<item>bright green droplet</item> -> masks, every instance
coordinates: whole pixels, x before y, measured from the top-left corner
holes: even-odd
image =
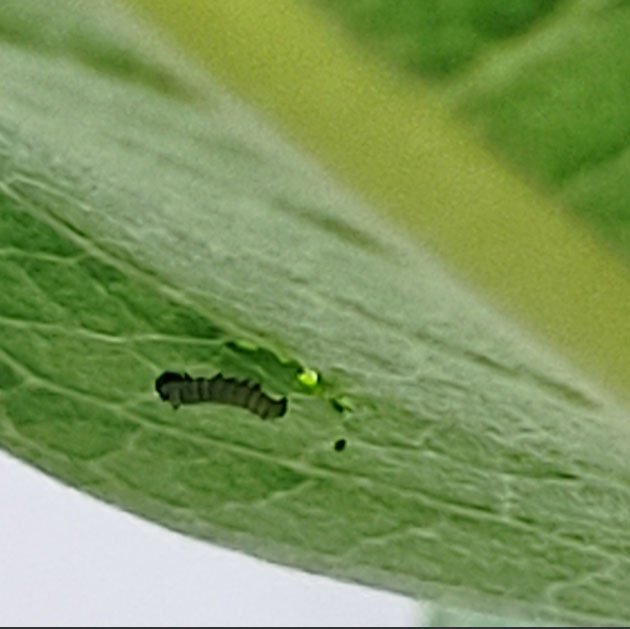
[[[312,390],[318,385],[319,379],[319,375],[316,370],[308,369],[303,369],[297,376],[298,381],[305,387]]]

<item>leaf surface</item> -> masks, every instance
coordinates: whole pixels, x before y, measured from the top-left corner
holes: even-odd
[[[279,134],[265,118],[205,78],[200,92],[191,72],[176,72],[163,48],[117,52],[97,67],[76,51],[94,41],[120,51],[122,32],[145,33],[104,8],[97,23],[90,11],[53,46],[36,45],[37,33],[0,41],[2,80],[0,127],[0,439],[2,447],[76,487],[171,528],[279,562],[472,608],[535,611],[571,621],[623,623],[630,618],[627,594],[630,501],[627,427],[620,407],[455,281],[430,254],[402,235]],[[266,390],[290,399],[286,417],[264,423],[242,409],[211,405],[170,409],[152,391],[154,378],[167,369],[211,376],[216,371],[261,382]],[[302,368],[316,368],[322,380],[314,389],[303,388],[297,377]],[[34,3],[32,11],[52,20],[64,3]],[[8,3],[1,8],[0,22],[15,25],[20,9]],[[119,73],[120,57],[130,58],[127,73]],[[340,453],[332,445],[340,437],[348,442]]]

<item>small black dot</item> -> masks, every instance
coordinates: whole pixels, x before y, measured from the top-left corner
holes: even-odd
[[[334,445],[334,449],[337,451],[342,451],[346,446],[346,440],[344,439],[340,439],[336,441]]]

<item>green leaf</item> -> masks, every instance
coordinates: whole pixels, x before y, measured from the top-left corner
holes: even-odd
[[[451,78],[460,76],[479,59],[490,53],[498,46],[504,48],[506,43],[534,29],[551,14],[566,4],[566,0],[514,0],[508,3],[501,0],[445,0],[439,3],[418,2],[414,0],[399,0],[392,2],[385,0],[313,0],[313,4],[325,9],[364,45],[384,58],[409,72],[415,73],[438,84]]]
[[[486,613],[482,614],[453,608],[445,608],[433,605],[430,605],[428,611],[428,618],[425,626],[434,627],[535,627],[558,626],[546,623],[544,618],[529,617],[526,621],[522,618],[512,618],[497,616],[490,613]]]
[[[630,494],[625,413],[587,380],[449,276],[437,261],[346,190],[308,156],[292,146],[258,113],[182,62],[174,62],[155,37],[102,4],[95,15],[89,2],[52,44],[38,43],[47,23],[63,25],[74,3],[29,3],[30,19],[20,22],[24,3],[0,5],[1,32],[21,32],[0,40],[2,72],[0,140],[0,445],[73,486],[176,530],[291,565],[484,611],[620,624],[630,620],[627,592]],[[287,416],[265,423],[241,409],[215,405],[169,408],[153,392],[153,380],[166,369],[208,376],[218,371],[259,382],[272,393],[289,397]],[[317,372],[317,386],[305,386],[301,374]],[[333,447],[339,437],[348,441],[343,452]]]
[[[630,50],[626,43],[630,34],[630,5],[614,0],[520,0],[506,3],[500,0],[450,0],[439,4],[401,0],[395,3],[384,0],[314,0],[366,46],[393,65],[432,82],[446,104],[472,124],[491,142],[494,148],[558,198],[630,261],[630,225],[627,139],[630,132],[630,72]]]

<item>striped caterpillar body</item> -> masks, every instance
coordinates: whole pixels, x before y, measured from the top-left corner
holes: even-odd
[[[287,408],[287,398],[274,400],[263,392],[259,384],[252,384],[246,381],[239,381],[233,378],[224,378],[220,372],[212,378],[193,378],[186,373],[182,374],[166,371],[156,379],[155,386],[157,392],[162,400],[170,402],[175,410],[182,404],[191,404],[203,402],[212,402],[237,406],[244,408],[265,419],[271,419],[284,415]]]

